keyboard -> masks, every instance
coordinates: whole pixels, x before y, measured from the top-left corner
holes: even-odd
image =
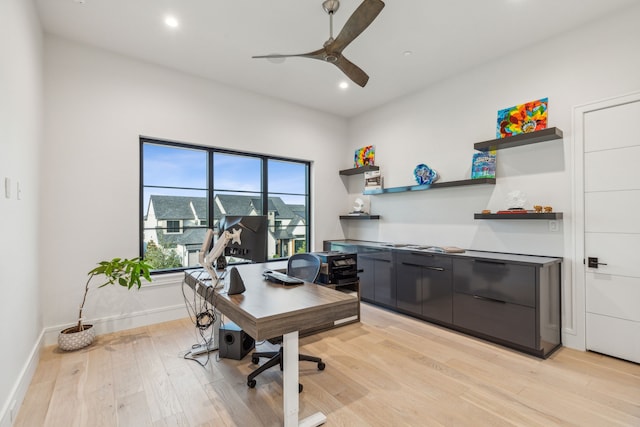
[[[268,270],[263,271],[263,277],[267,280],[276,283],[287,285],[291,285],[300,284],[304,283],[304,281],[300,279],[293,277],[287,275],[276,271]]]

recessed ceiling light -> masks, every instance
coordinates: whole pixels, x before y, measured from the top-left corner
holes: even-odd
[[[339,88],[343,90],[346,90],[349,86],[349,84],[345,81],[343,81],[339,83]]]
[[[412,51],[408,50],[407,50],[403,52],[403,55],[406,56],[410,56],[414,53]]]
[[[174,28],[178,27],[179,23],[177,19],[173,16],[166,16],[164,21],[166,25],[172,28]]]

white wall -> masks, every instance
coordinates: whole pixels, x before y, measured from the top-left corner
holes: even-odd
[[[426,163],[442,175],[441,181],[469,179],[474,143],[495,138],[496,114],[498,109],[549,96],[549,125],[564,130],[564,140],[498,151],[497,182],[496,186],[478,186],[370,196],[371,212],[383,216],[379,222],[358,222],[348,227],[347,236],[357,239],[458,246],[482,250],[560,256],[564,257],[563,310],[564,344],[583,349],[584,335],[584,306],[572,306],[573,284],[570,267],[573,262],[572,229],[572,110],[574,106],[640,89],[640,56],[638,52],[640,5],[620,14],[507,57],[470,70],[417,93],[360,116],[349,123],[349,138],[352,149],[371,144],[376,145],[376,164],[380,165],[386,188],[413,184],[412,171],[417,163]],[[535,204],[550,205],[565,215],[558,232],[550,232],[547,221],[474,221],[473,214],[484,209],[495,211],[506,208],[505,196],[512,190],[522,190],[527,196],[529,209]],[[359,179],[348,186],[352,197],[356,197],[362,186]],[[578,323],[572,323],[574,309]]]
[[[12,404],[16,401],[16,411],[25,391],[26,384],[20,383],[20,378],[30,375],[37,361],[37,345],[42,326],[39,298],[39,277],[37,264],[39,203],[38,199],[39,153],[42,131],[42,35],[32,2],[21,0],[2,0],[0,4],[0,204],[0,323],[0,341],[3,349],[0,353],[0,426],[10,425]],[[9,198],[5,197],[4,178],[11,179],[11,193]],[[19,200],[17,196],[18,183],[21,191]]]
[[[264,97],[57,38],[45,36],[45,145],[43,153],[42,221],[41,244],[46,254],[41,265],[44,298],[47,302],[42,311],[49,343],[59,328],[74,321],[88,271],[100,260],[117,256],[130,257],[139,255],[139,135],[314,161],[312,181],[315,249],[320,251],[323,238],[343,236],[337,218],[342,209],[333,202],[335,198],[346,199],[346,189],[339,180],[335,158],[351,155],[345,139],[347,120]],[[85,312],[88,320],[98,320],[97,333],[186,316],[179,276],[159,281],[167,286],[150,285],[137,293],[117,287],[105,288],[90,293]]]

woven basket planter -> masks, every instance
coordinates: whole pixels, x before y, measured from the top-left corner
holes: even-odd
[[[58,344],[60,349],[64,351],[73,351],[81,349],[90,345],[95,340],[95,330],[92,325],[84,325],[84,330],[80,331],[77,331],[77,326],[75,326],[62,330],[58,336]]]

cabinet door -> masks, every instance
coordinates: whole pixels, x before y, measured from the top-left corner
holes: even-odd
[[[374,272],[375,276],[374,280],[375,294],[375,301],[382,304],[393,307],[396,307],[396,293],[395,276],[393,273],[393,263],[389,260],[376,260],[374,264]]]
[[[401,309],[413,314],[422,315],[422,267],[415,265],[406,263],[399,260],[396,271],[396,288],[397,308]]]
[[[453,320],[453,299],[452,301],[453,290],[451,260],[446,258],[439,266],[431,266],[422,268],[422,312],[423,316],[446,323],[451,324]]]
[[[371,302],[375,301],[374,285],[375,281],[375,270],[374,266],[376,261],[374,259],[358,255],[358,268],[363,271],[359,273],[360,291],[361,299],[370,301]]]

